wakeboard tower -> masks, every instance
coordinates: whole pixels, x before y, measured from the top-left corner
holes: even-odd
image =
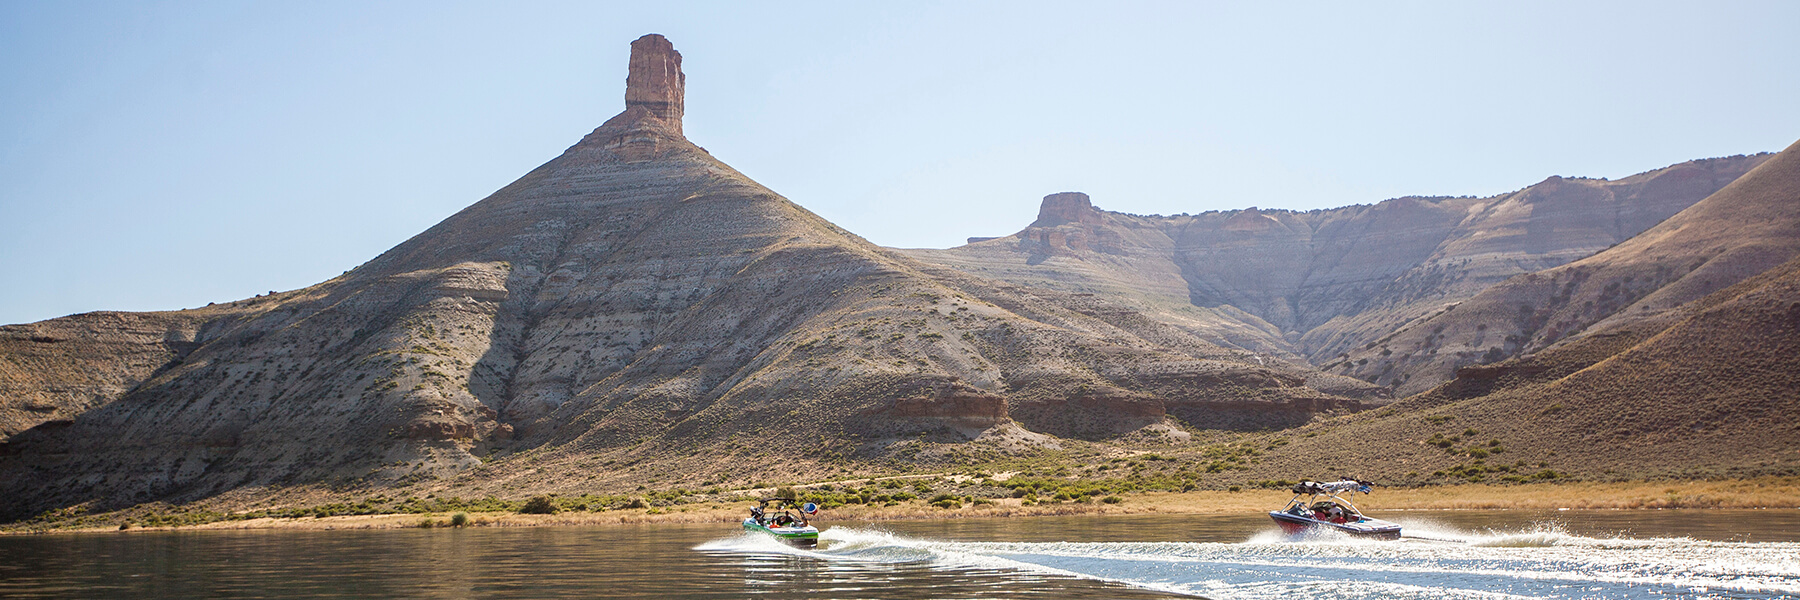
[[[1284,509],[1269,512],[1269,516],[1287,533],[1294,534],[1317,529],[1329,529],[1355,536],[1389,540],[1400,538],[1401,528],[1398,524],[1364,516],[1345,496],[1359,492],[1370,493],[1372,484],[1365,481],[1346,480],[1326,483],[1306,481],[1294,485],[1291,489],[1295,495]]]
[[[809,502],[802,504],[793,499],[781,498],[764,498],[759,500],[759,505],[751,508],[751,515],[742,522],[744,530],[771,535],[781,541],[798,546],[816,546],[820,530],[810,524],[808,518],[818,513],[819,509],[816,504]]]

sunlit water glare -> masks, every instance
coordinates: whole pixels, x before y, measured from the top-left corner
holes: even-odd
[[[1220,599],[1312,598],[1800,598],[1800,543],[1711,541],[1679,537],[1635,539],[1583,537],[1551,524],[1535,524],[1512,530],[1465,531],[1424,520],[1402,521],[1408,535],[1398,542],[1356,539],[1332,532],[1291,536],[1271,528],[1240,542],[1006,542],[948,541],[898,535],[869,527],[836,527],[823,531],[819,549],[795,549],[761,536],[737,536],[706,542],[695,549],[705,552],[790,555],[817,560],[823,565],[850,563],[916,563],[954,569],[1012,570],[1121,583],[1145,589]]]
[[[1263,515],[1147,515],[833,523],[827,513],[818,549],[793,548],[763,536],[744,534],[736,523],[336,531],[143,531],[0,537],[0,598],[174,598],[219,597],[294,598],[757,598],[809,600],[1064,598],[1121,599],[1199,596],[1220,599],[1317,598],[1800,598],[1800,510],[1756,511],[1393,512],[1377,515],[1404,524],[1406,537],[1398,541],[1365,541],[1334,534],[1286,537]]]

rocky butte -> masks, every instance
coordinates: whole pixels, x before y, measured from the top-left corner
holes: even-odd
[[[101,510],[149,502],[212,499],[235,507],[369,493],[486,495],[623,490],[648,485],[802,478],[828,471],[882,472],[1054,448],[1065,439],[1181,441],[1197,431],[1250,430],[1301,424],[1324,412],[1356,410],[1373,385],[1215,344],[1105,298],[1001,282],[914,260],[844,231],[742,175],[684,138],[682,56],[660,35],[633,42],[623,110],[559,155],[505,187],[342,276],[306,288],[185,311],[85,314],[0,329],[1,516],[15,519],[62,506]],[[1074,227],[1096,226],[1084,197],[1070,195],[1045,215]]]

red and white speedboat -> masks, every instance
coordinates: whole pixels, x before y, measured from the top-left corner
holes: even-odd
[[[1288,533],[1293,534],[1314,530],[1333,530],[1355,536],[1383,539],[1399,539],[1402,530],[1398,524],[1364,516],[1344,495],[1359,492],[1370,493],[1372,483],[1347,480],[1325,483],[1306,481],[1295,485],[1292,489],[1295,495],[1284,509],[1270,512],[1270,517]]]

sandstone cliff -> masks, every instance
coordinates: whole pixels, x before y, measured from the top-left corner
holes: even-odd
[[[1168,417],[1202,428],[1248,429],[1299,424],[1324,411],[1356,409],[1358,402],[1310,389],[1294,368],[1261,364],[1099,298],[1001,285],[899,256],[835,227],[716,160],[682,136],[682,57],[659,35],[633,42],[625,109],[557,157],[484,199],[350,272],[309,288],[203,310],[149,315],[88,315],[9,329],[3,380],[27,400],[9,405],[55,417],[8,438],[0,465],[0,512],[13,517],[75,504],[104,508],[154,500],[182,501],[228,494],[267,494],[277,502],[288,486],[352,489],[417,486],[501,494],[528,480],[544,489],[614,490],[656,480],[679,468],[686,479],[757,477],[826,461],[921,461],[968,444],[999,452],[1056,444],[1048,436],[1186,436]],[[19,375],[45,361],[58,370]],[[107,373],[88,379],[71,374],[85,369]]]
[[[1046,197],[1038,219],[1021,232],[945,250],[903,250],[918,259],[994,279],[1110,298],[1217,345],[1241,349],[1299,366],[1318,365],[1328,374],[1311,376],[1315,384],[1342,393],[1359,393],[1349,378],[1397,388],[1404,396],[1448,379],[1449,373],[1384,371],[1366,352],[1385,357],[1397,352],[1382,339],[1397,329],[1432,316],[1509,277],[1568,263],[1627,240],[1712,193],[1769,158],[1767,154],[1692,161],[1614,181],[1555,177],[1519,191],[1491,198],[1399,198],[1375,204],[1304,212],[1256,209],[1171,216],[1143,216],[1096,210],[1084,193],[1062,193]]]

